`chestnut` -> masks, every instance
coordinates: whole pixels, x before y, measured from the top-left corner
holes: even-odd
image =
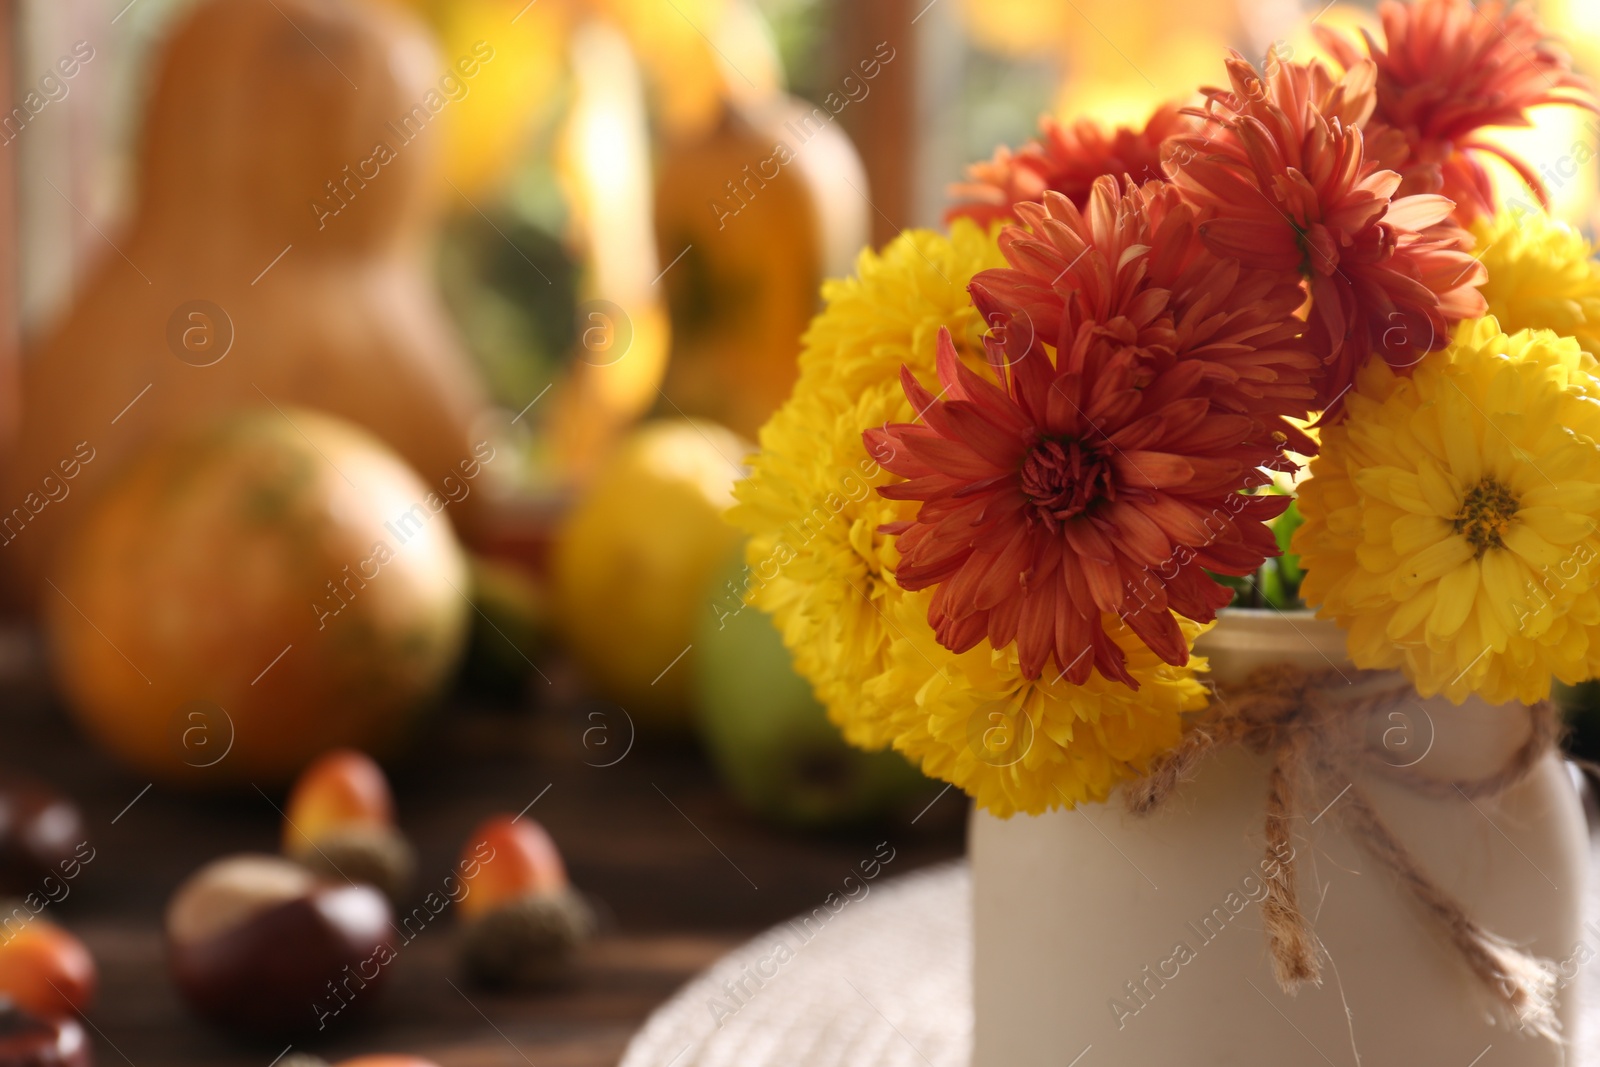
[[[17,905],[0,914],[0,994],[28,1013],[45,1018],[69,1017],[90,1007],[97,984],[97,968],[89,951],[75,936],[48,920],[34,916],[25,906]]]
[[[474,981],[491,986],[541,986],[565,977],[577,947],[591,936],[596,924],[592,910],[569,883],[562,859],[547,832],[533,819],[497,815],[479,826],[465,848],[459,866],[465,891],[459,902],[464,926],[461,951],[464,970]]]
[[[0,894],[24,894],[49,890],[40,884],[48,877],[58,878],[72,866],[70,877],[76,874],[75,863],[83,859],[76,851],[86,838],[81,812],[70,799],[33,778],[0,774]]]
[[[91,1050],[83,1029],[75,1019],[43,1020],[26,1012],[8,1000],[0,998],[0,1067],[92,1067]]]
[[[319,757],[301,775],[290,795],[285,814],[282,847],[284,854],[327,878],[369,883],[383,890],[392,902],[398,901],[411,881],[415,864],[413,849],[394,826],[394,806],[389,786],[381,769],[371,758],[356,750],[336,750]]]
[[[293,1035],[326,1028],[331,1018],[367,1007],[383,984],[386,966],[396,955],[388,941],[392,918],[387,900],[374,886],[324,881],[294,862],[275,856],[245,854],[217,860],[197,871],[176,891],[165,916],[170,971],[178,987],[197,1014],[226,1027],[259,1036]]]

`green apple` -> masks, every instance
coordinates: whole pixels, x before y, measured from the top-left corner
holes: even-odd
[[[791,825],[816,826],[859,821],[886,814],[926,791],[927,779],[896,752],[864,752],[847,745],[806,682],[792,668],[790,656],[771,618],[757,607],[742,604],[739,594],[747,574],[740,554],[717,576],[709,592],[695,640],[693,691],[700,735],[725,784],[746,806],[762,816]]]

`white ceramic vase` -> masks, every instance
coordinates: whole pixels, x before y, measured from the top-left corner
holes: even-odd
[[[1307,798],[1293,834],[1301,900],[1327,953],[1324,984],[1289,997],[1274,983],[1259,906],[1264,844],[1266,759],[1236,748],[1206,756],[1196,777],[1152,816],[1129,815],[1116,795],[1108,805],[1003,820],[975,811],[969,828],[974,900],[975,1067],[1279,1067],[1294,1063],[1365,1064],[1544,1067],[1570,1063],[1569,1048],[1495,1023],[1489,998],[1429,915],[1341,828],[1338,788]],[[1522,782],[1492,798],[1429,798],[1372,769],[1356,782],[1427,873],[1489,930],[1560,966],[1564,981],[1558,1013],[1571,1043],[1583,963],[1600,952],[1600,940],[1579,929],[1587,872],[1587,838],[1580,800],[1558,753],[1550,752]],[[1457,708],[1441,698],[1384,713],[1368,726],[1380,758],[1442,781],[1470,780],[1499,771],[1528,736],[1528,716],[1520,706],[1494,708],[1474,699]],[[1286,661],[1312,672],[1336,666],[1350,675],[1342,630],[1307,614],[1230,610],[1200,644],[1223,691],[1261,665]]]

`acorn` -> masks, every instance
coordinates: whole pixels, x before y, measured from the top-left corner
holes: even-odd
[[[392,913],[385,897],[372,885],[325,881],[298,864],[276,856],[244,854],[217,860],[195,872],[176,892],[167,909],[166,924],[169,970],[176,984],[196,1014],[231,1029],[260,1036],[285,1036],[325,1029],[331,1019],[368,1007],[383,985],[395,953],[390,944]]]
[[[364,753],[347,749],[328,752],[312,763],[302,774],[291,793],[285,813],[282,848],[285,855],[325,878],[375,885],[397,903],[411,882],[415,867],[414,850],[395,827],[393,798],[382,769]]]
[[[35,779],[7,774],[0,777],[0,893],[20,895],[40,892],[43,880],[50,877],[58,878],[70,870],[69,878],[76,875],[79,845],[86,845],[86,834],[81,813],[72,800]]]
[[[596,923],[592,909],[569,884],[564,864],[549,834],[535,820],[500,815],[481,823],[464,848],[459,866],[466,893],[458,900],[463,923],[462,960],[467,976],[484,985],[526,987],[550,984],[566,975],[576,948],[593,935]]]
[[[82,1028],[74,1018],[42,1019],[30,1014],[6,999],[0,997],[0,1067],[92,1067],[93,1060],[89,1044]]]
[[[69,1017],[90,1007],[99,981],[93,956],[78,938],[48,920],[35,916],[24,904],[0,904],[0,970],[0,994],[31,1015],[47,1019]]]

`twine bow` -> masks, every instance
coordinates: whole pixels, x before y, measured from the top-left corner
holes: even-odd
[[[1282,990],[1293,995],[1303,983],[1321,984],[1321,947],[1299,901],[1290,844],[1291,819],[1300,813],[1302,794],[1311,786],[1345,790],[1339,813],[1357,841],[1377,861],[1397,875],[1450,940],[1498,1007],[1521,1025],[1554,1040],[1560,1025],[1554,1011],[1555,973],[1551,964],[1522,950],[1478,924],[1456,898],[1430,878],[1379,815],[1357,781],[1360,765],[1370,754],[1366,731],[1369,715],[1414,696],[1409,685],[1394,686],[1350,699],[1329,699],[1326,693],[1346,689],[1347,678],[1333,671],[1311,673],[1283,664],[1254,671],[1241,688],[1191,727],[1178,747],[1157,761],[1148,775],[1126,792],[1127,809],[1137,814],[1149,814],[1168,800],[1208,752],[1236,744],[1269,758],[1265,826],[1269,876],[1261,905],[1274,974]],[[1498,772],[1478,780],[1439,781],[1405,769],[1382,765],[1411,789],[1429,796],[1493,797],[1523,779],[1555,742],[1558,720],[1552,705],[1546,700],[1527,708],[1532,729],[1529,738]]]

